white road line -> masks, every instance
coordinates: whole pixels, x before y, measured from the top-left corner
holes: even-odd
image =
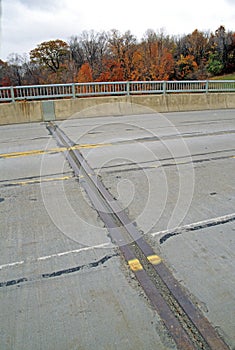
[[[24,261],[18,261],[20,262],[8,263],[9,264],[0,265],[0,270],[6,267],[11,267],[24,264],[26,262]]]
[[[37,258],[36,261],[40,261],[49,259],[54,257],[58,257],[72,254],[77,253],[84,251],[87,251],[92,250],[96,248],[100,248],[111,247],[110,243],[106,243],[102,244],[94,246],[82,248],[75,250],[68,251],[54,254]]]
[[[98,248],[109,248],[114,247],[109,243],[105,243],[103,244],[97,245],[89,247],[82,248],[74,250],[58,253],[46,256],[44,256],[34,259],[32,259],[32,262],[37,261],[42,261],[47,260],[52,258],[57,257],[68,255],[76,253],[80,253],[80,252],[92,250]],[[0,270],[4,268],[12,267],[21,265],[25,263],[26,263],[26,259],[25,261],[20,261],[6,264],[0,265]],[[29,261],[28,259],[27,262]]]
[[[156,232],[151,234],[152,238],[153,237],[160,235],[170,234],[176,232],[178,232],[184,230],[191,229],[198,226],[202,226],[219,223],[222,223],[228,220],[235,218],[235,213],[231,213],[233,214],[230,214],[214,218],[202,221],[197,222],[182,226],[176,227],[172,229]]]

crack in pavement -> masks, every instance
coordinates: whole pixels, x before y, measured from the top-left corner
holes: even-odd
[[[16,285],[20,286],[19,285],[25,282],[31,282],[43,279],[47,279],[57,277],[77,272],[86,268],[91,269],[91,268],[95,268],[104,264],[109,260],[120,255],[117,253],[109,255],[105,255],[104,257],[97,261],[92,262],[87,264],[76,266],[74,267],[61,270],[55,271],[51,273],[44,273],[38,276],[30,277],[25,277],[17,279],[10,280],[2,282],[0,282],[0,288],[5,287]]]
[[[165,235],[160,238],[159,243],[162,244],[172,237],[183,234],[184,233],[191,232],[211,227],[221,225],[235,221],[235,214],[231,214],[233,215],[227,215],[223,217],[200,222],[193,224],[186,225],[180,228],[170,231],[168,231]],[[164,231],[155,234],[152,236],[155,236],[159,234],[164,233]]]

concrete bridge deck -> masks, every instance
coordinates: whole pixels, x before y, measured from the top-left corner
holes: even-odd
[[[153,310],[146,297],[120,253],[110,239],[108,232],[64,157],[63,151],[49,134],[44,122],[0,126],[0,209],[1,249],[0,260],[1,348],[21,350],[35,349],[176,349],[176,345],[164,326],[158,313]],[[235,349],[234,287],[235,241],[234,230],[235,208],[235,144],[234,140],[235,124],[235,110],[225,110],[146,114],[70,119],[57,123],[75,143],[105,185],[126,211],[144,237],[167,264],[173,274],[230,348]]]

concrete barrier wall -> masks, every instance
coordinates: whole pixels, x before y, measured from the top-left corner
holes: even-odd
[[[191,94],[178,94],[156,95],[119,96],[97,97],[57,100],[54,101],[54,108],[55,120],[61,120],[71,118],[79,118],[101,116],[115,116],[158,112],[161,113],[165,112],[184,111],[209,110],[231,108],[235,108],[235,93],[212,93],[206,94],[200,93],[193,93]],[[39,101],[33,102],[27,102],[8,103],[4,103],[0,105],[0,125],[17,123],[34,122],[44,121],[45,119],[42,106],[43,102]]]
[[[0,125],[13,124],[17,123],[38,122],[42,121],[43,120],[41,107],[41,103],[40,101],[34,102],[28,102],[22,101],[24,102],[8,103],[4,103],[0,104]]]

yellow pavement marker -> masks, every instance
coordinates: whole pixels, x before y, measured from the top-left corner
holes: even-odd
[[[154,265],[156,265],[160,264],[162,260],[159,256],[156,255],[152,255],[147,257],[148,261]]]
[[[143,268],[139,260],[137,259],[131,259],[133,260],[129,260],[128,263],[132,271],[138,271],[143,270]]]

